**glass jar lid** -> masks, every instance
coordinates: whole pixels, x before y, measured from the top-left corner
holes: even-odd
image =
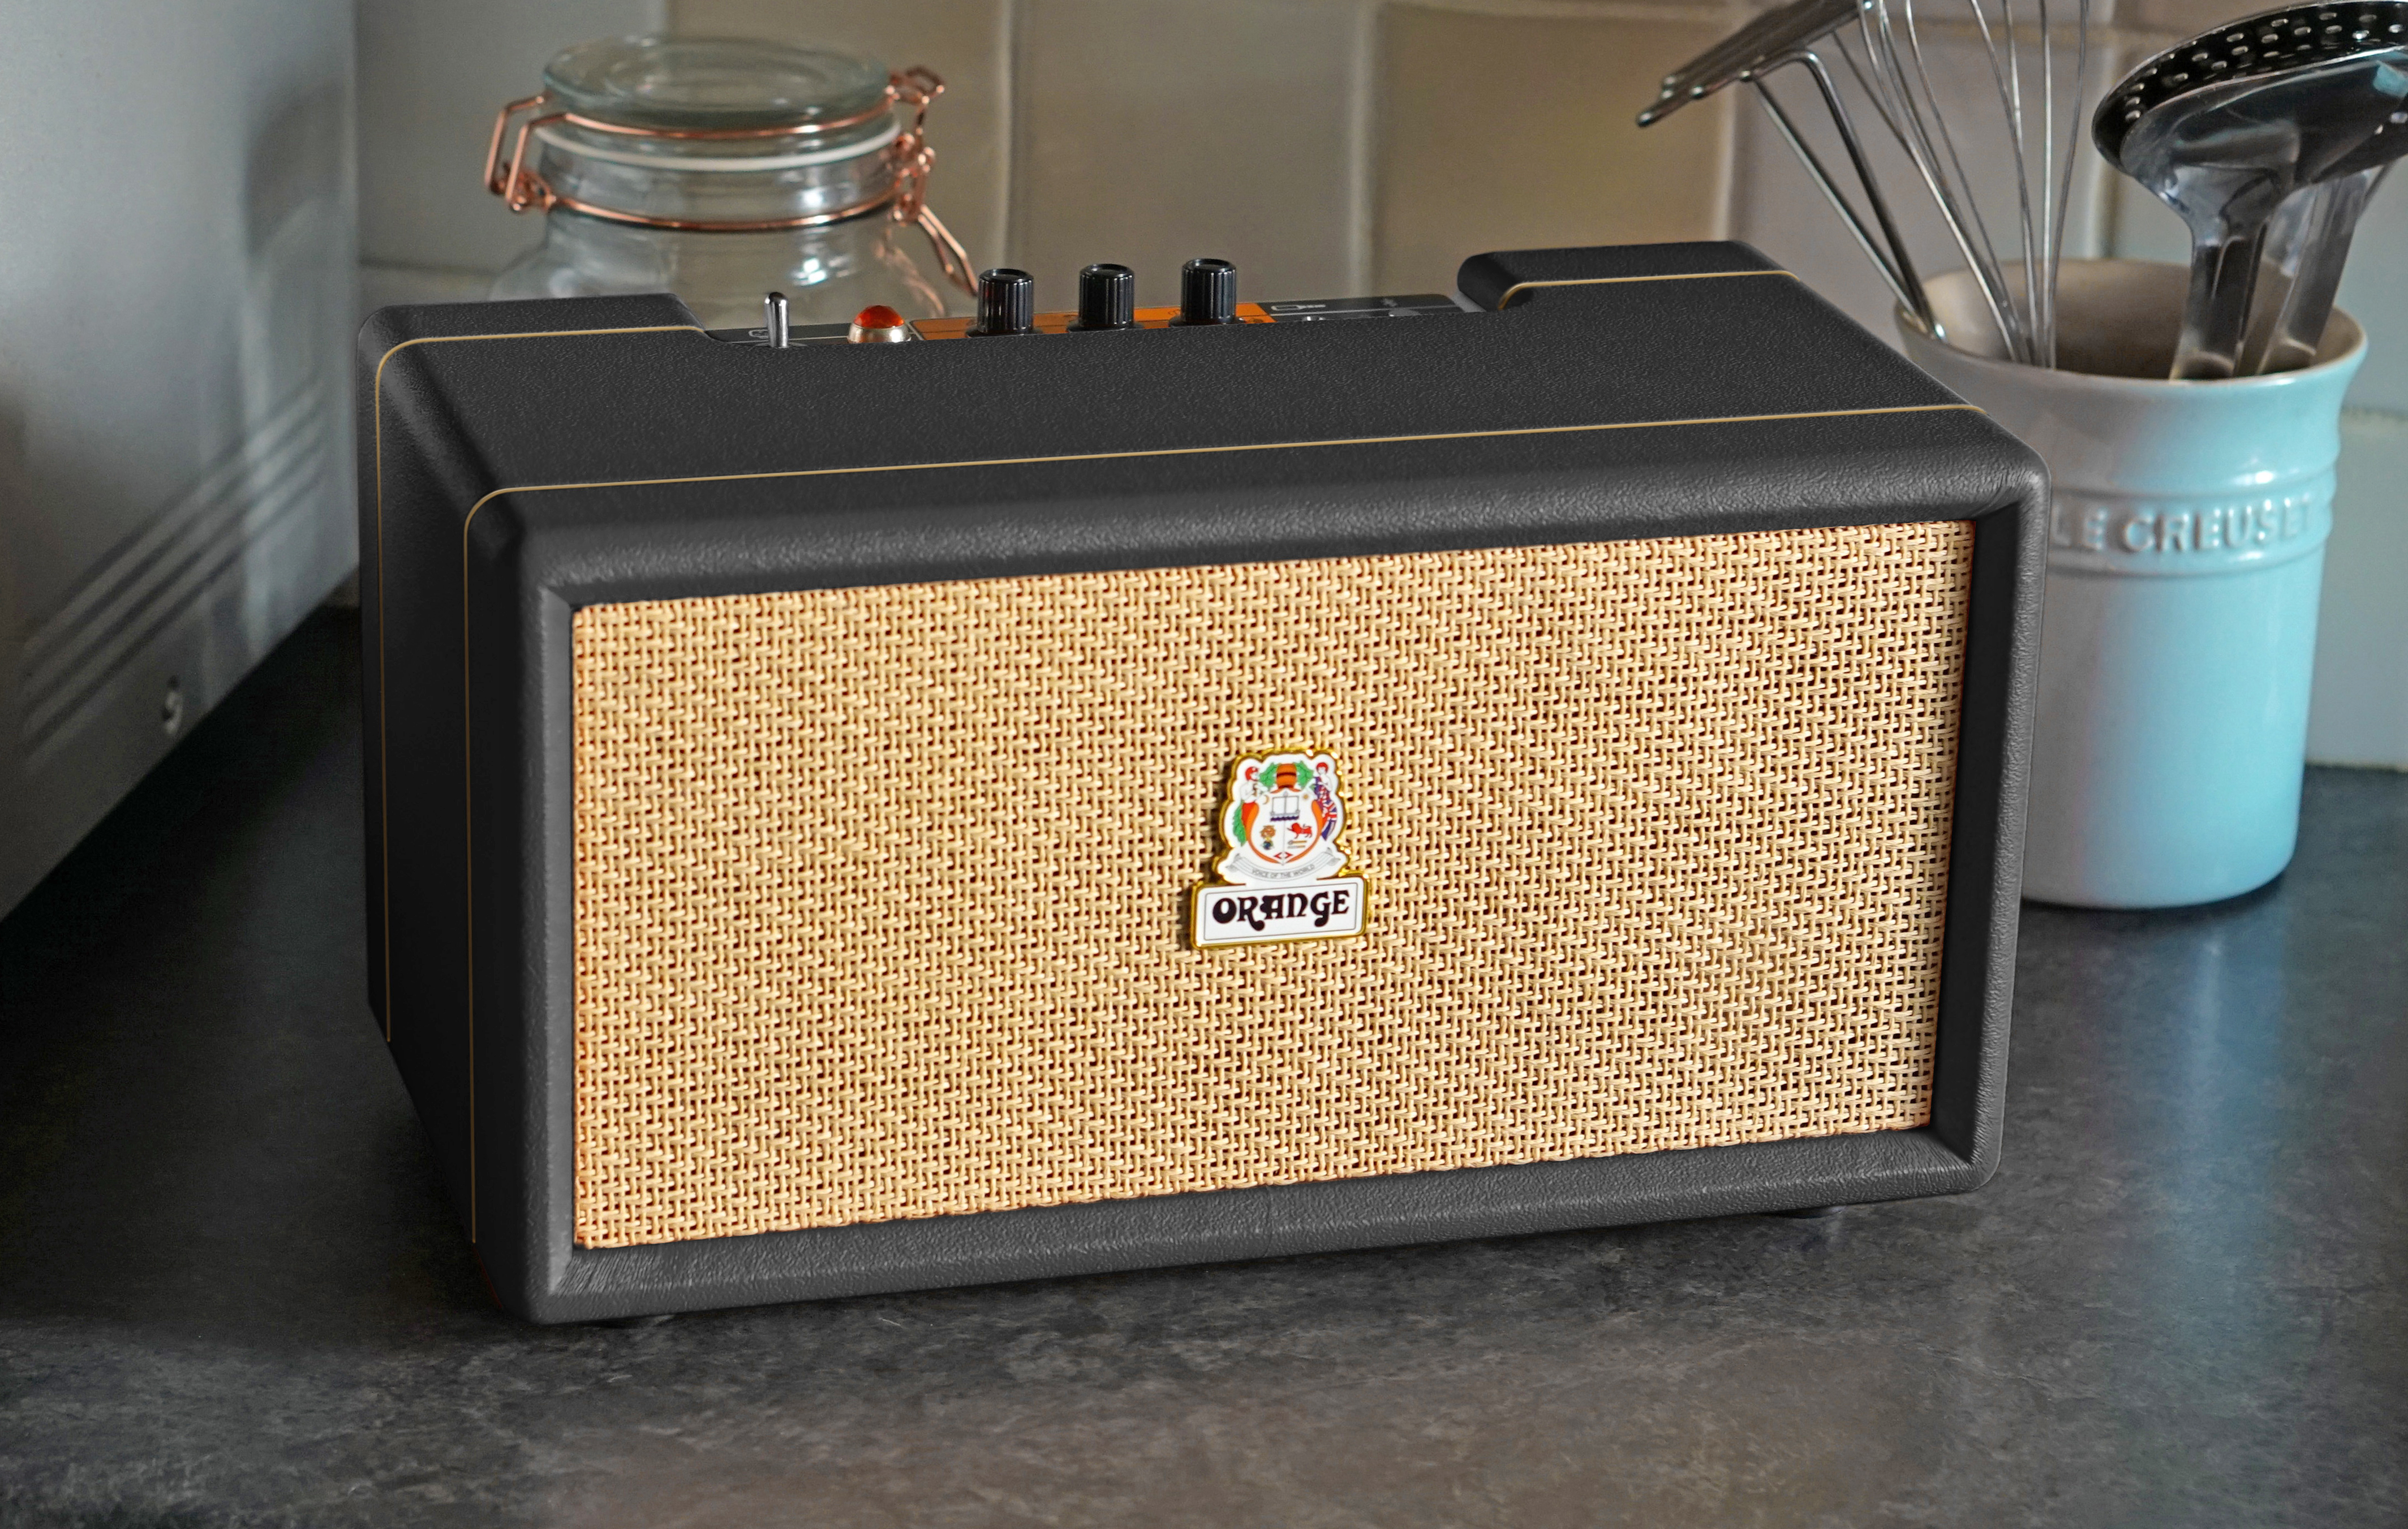
[[[811,137],[818,148],[876,136],[890,127],[893,98],[887,68],[877,61],[768,41],[638,35],[602,39],[566,50],[554,57],[543,71],[546,90],[559,107],[595,123],[653,133],[748,135],[768,133]]]
[[[543,92],[506,104],[496,114],[488,142],[483,183],[513,211],[561,212],[636,227],[685,234],[786,233],[882,214],[925,231],[948,279],[968,292],[975,287],[967,253],[925,203],[934,155],[924,126],[928,107],[944,90],[943,80],[922,66],[892,75],[876,60],[767,41],[632,35],[565,50],[545,66]]]

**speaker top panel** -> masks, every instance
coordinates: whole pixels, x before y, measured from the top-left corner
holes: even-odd
[[[2028,468],[2020,446],[1747,246],[1716,243],[1483,256],[1466,264],[1462,290],[1491,311],[1444,313],[1421,306],[1406,322],[1240,322],[948,339],[945,343],[764,345],[706,334],[674,297],[663,296],[429,307],[380,312],[363,333],[363,359],[378,431],[404,433],[465,515],[488,493],[562,484],[653,486],[713,479],[713,505],[753,492],[724,486],[775,474],[759,491],[789,510],[882,498],[867,475],[937,466],[968,472],[981,493],[1011,493],[996,464],[1044,464],[1042,498],[1089,479],[1123,486],[1134,476],[1171,493],[1248,469],[1199,454],[1337,448],[1309,464],[1285,452],[1270,473],[1339,479],[1388,473],[1391,453],[1360,448],[1412,445],[1408,473],[1534,471],[1654,450],[1711,458],[1732,454],[1724,439],[1670,445],[1598,439],[1602,435],[1676,424],[1738,427],[1794,456],[1842,450],[1899,452],[1942,441],[1957,465],[1986,458],[1988,493]],[[1804,418],[1820,428],[1767,435],[1764,428]]]

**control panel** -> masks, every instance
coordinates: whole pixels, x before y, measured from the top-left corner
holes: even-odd
[[[1034,307],[1035,279],[1028,272],[1007,267],[990,268],[979,277],[978,311],[974,317],[908,321],[890,307],[867,307],[849,323],[789,326],[784,294],[767,293],[763,326],[710,332],[726,343],[784,348],[806,345],[969,339],[1221,325],[1363,321],[1449,315],[1469,310],[1441,293],[1260,302],[1239,301],[1237,266],[1226,260],[1202,256],[1185,262],[1181,270],[1181,303],[1176,307],[1137,307],[1135,272],[1125,264],[1093,264],[1079,271],[1077,310],[1039,312]]]

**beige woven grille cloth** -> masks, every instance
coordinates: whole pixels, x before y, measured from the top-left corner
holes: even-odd
[[[1971,527],[1941,523],[912,585],[593,607],[575,617],[577,1242],[608,1247],[1069,1202],[1911,1127],[1928,1121]],[[1222,848],[1211,825],[1235,756],[1299,746],[1331,752],[1347,814],[1341,847],[1371,885],[1369,932],[1355,940],[1195,951],[1184,943],[1185,899]]]

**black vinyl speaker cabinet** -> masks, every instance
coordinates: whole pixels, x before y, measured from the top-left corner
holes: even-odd
[[[668,295],[387,308],[363,332],[359,392],[371,1003],[502,1303],[552,1322],[1945,1193],[1979,1186],[1998,1158],[2047,484],[2034,455],[1749,248],[1708,243],[1479,255],[1442,296],[1243,304],[1213,313],[929,322],[856,344],[844,327],[708,334]]]

